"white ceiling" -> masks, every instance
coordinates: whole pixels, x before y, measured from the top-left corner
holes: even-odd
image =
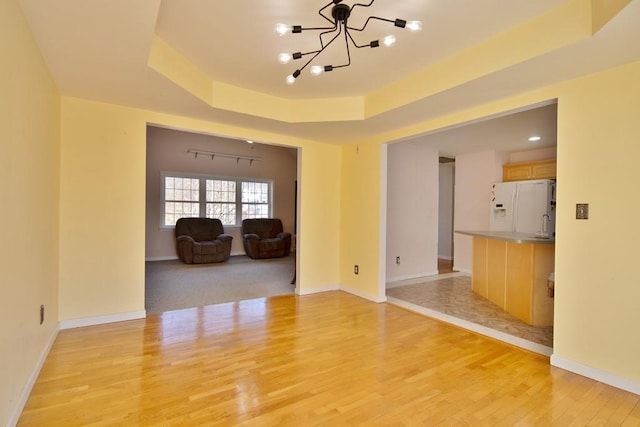
[[[147,66],[152,39],[158,36],[216,81],[287,99],[334,98],[350,95],[364,96],[563,4],[567,0],[378,0],[369,8],[355,8],[349,25],[357,26],[370,13],[389,18],[417,19],[423,21],[423,32],[411,33],[380,23],[372,23],[359,41],[363,42],[388,33],[396,34],[399,43],[392,49],[352,49],[352,65],[315,78],[305,73],[290,87],[283,80],[296,66],[278,64],[276,57],[281,51],[316,50],[317,35],[291,34],[280,37],[273,31],[277,22],[310,26],[325,25],[317,11],[329,1],[271,0],[218,1],[206,0],[18,0],[49,68],[62,94],[209,120],[221,123],[333,143],[351,142],[414,124],[458,110],[640,59],[640,0],[634,0],[595,36],[395,109],[364,120],[314,123],[289,123],[212,108]],[[483,143],[477,135],[471,147],[461,145],[460,135],[442,144],[450,154],[482,145],[497,144],[497,132],[492,131]],[[418,138],[444,138],[444,132]],[[506,144],[510,150],[523,149]],[[354,1],[344,0],[350,6]]]
[[[462,153],[476,152],[488,150],[495,150],[508,152],[533,150],[542,148],[555,147],[557,142],[557,103],[550,104],[515,112],[509,112],[500,116],[443,130],[419,137],[411,138],[414,143],[428,144],[438,149],[441,156],[452,157]],[[527,140],[533,136],[539,136],[541,140],[534,142]]]
[[[245,0],[241,2],[225,2],[206,0],[162,0],[156,30],[158,35],[217,80],[286,98],[336,97],[366,94],[427,66],[561,4],[564,0],[484,0],[480,1],[458,0],[435,1],[415,0],[394,1],[378,0],[369,8],[356,8],[349,20],[349,26],[361,27],[365,19],[371,15],[394,19],[421,20],[425,29],[417,34],[401,30],[388,23],[372,22],[357,40],[363,43],[392,34],[396,35],[399,43],[392,49],[352,49],[352,64],[349,70],[339,70],[314,78],[305,71],[292,87],[285,84],[285,77],[293,72],[298,64],[281,65],[275,61],[279,52],[306,52],[318,49],[318,32],[278,36],[274,30],[276,23],[299,24],[305,27],[327,26],[328,22],[319,16],[318,10],[330,2],[326,0],[315,1],[285,0],[270,1],[258,0]],[[336,64],[345,57],[340,54]],[[350,5],[357,1],[343,1]]]

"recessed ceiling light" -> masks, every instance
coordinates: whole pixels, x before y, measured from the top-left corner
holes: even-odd
[[[540,141],[542,138],[539,136],[532,136],[528,138],[528,141],[533,142]]]
[[[254,141],[250,140],[246,140],[247,143],[252,144],[253,144]]]

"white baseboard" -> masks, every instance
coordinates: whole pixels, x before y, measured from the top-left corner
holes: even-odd
[[[472,275],[472,270],[468,269],[458,268],[458,267],[454,265],[452,269],[455,271],[456,271],[467,274],[468,275]]]
[[[448,260],[449,261],[453,260],[453,257],[449,255],[445,256],[441,255],[438,255],[438,259]]]
[[[172,260],[176,260],[179,258],[176,256],[159,256],[157,257],[149,257],[145,258],[145,261],[163,261]]]
[[[296,285],[296,288],[295,293],[298,295],[306,295],[324,292],[332,291],[336,291],[340,289],[338,284],[334,285],[329,285],[321,287],[310,288],[300,289],[300,286]]]
[[[121,313],[92,317],[74,319],[64,320],[60,322],[60,330],[103,324],[138,319],[142,319],[146,317],[146,310],[138,311]]]
[[[387,301],[386,295],[381,296],[367,293],[361,291],[357,289],[349,288],[351,287],[340,286],[340,290],[351,294],[368,300],[377,303],[382,303]]]
[[[409,280],[431,276],[436,276],[439,274],[437,270],[436,271],[428,272],[423,272],[414,274],[399,276],[387,277],[386,281],[389,282],[396,282],[400,281]]]
[[[8,422],[7,426],[16,426],[19,419],[30,395],[41,370],[54,343],[59,331],[59,326],[57,326],[52,333],[45,347],[41,353],[36,365],[33,371],[29,377],[23,389],[19,399]]]
[[[551,365],[592,379],[612,386],[635,394],[640,395],[640,383],[620,376],[567,359],[554,354],[551,357]]]

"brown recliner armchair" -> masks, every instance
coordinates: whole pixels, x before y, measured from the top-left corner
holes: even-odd
[[[187,264],[212,263],[225,261],[230,257],[231,247],[233,237],[224,233],[223,225],[219,219],[203,218],[181,218],[176,222],[175,231],[177,246],[177,253],[180,260]]]
[[[276,218],[268,219],[245,219],[242,223],[243,242],[244,248],[248,256],[254,259],[284,257],[290,255],[291,241],[291,234],[287,232],[283,232],[283,228],[281,220]]]

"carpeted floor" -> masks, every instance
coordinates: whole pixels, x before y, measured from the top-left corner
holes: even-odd
[[[249,299],[295,293],[295,286],[290,283],[293,276],[294,257],[259,260],[250,259],[246,256],[234,256],[224,263],[189,265],[177,260],[146,262],[145,279],[145,305],[147,314]]]

